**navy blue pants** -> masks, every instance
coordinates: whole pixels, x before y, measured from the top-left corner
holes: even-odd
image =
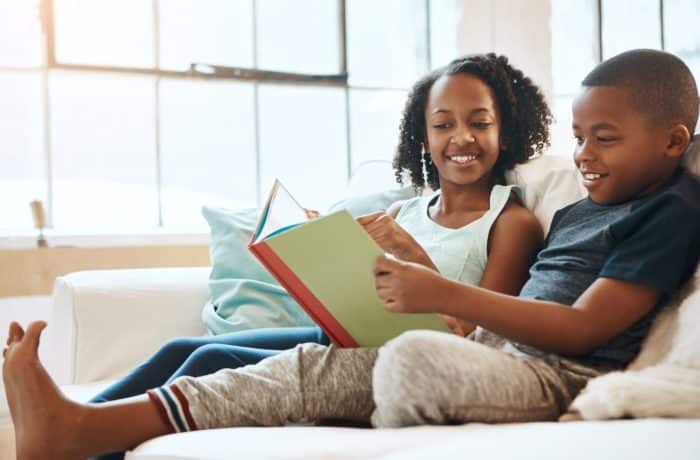
[[[214,336],[178,338],[168,341],[152,356],[126,376],[93,398],[90,402],[104,402],[143,394],[148,390],[169,383],[177,377],[185,375],[194,377],[213,373],[223,368],[235,368],[258,362],[281,351],[292,348],[298,344],[311,342],[328,345],[329,340],[318,327],[286,327],[249,330]]]
[[[210,374],[225,368],[235,368],[256,363],[268,357],[294,347],[298,344],[312,342],[326,345],[330,344],[328,337],[317,327],[286,327],[248,330],[215,336],[177,338],[167,342],[152,356],[126,376],[91,399],[90,403],[100,403],[143,394],[148,390],[169,383],[176,378],[184,375],[197,377]],[[123,459],[123,453],[114,453],[96,458],[105,459]]]

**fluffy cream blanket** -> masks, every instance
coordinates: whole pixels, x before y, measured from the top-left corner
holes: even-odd
[[[570,410],[577,411],[584,420],[596,420],[626,417],[661,417],[700,418],[700,267],[694,276],[674,298],[656,320],[636,360],[623,372],[614,372],[591,380],[585,389],[572,404]]]

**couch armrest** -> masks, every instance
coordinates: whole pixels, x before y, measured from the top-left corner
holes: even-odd
[[[206,333],[201,320],[201,310],[209,296],[207,282],[210,269],[206,267],[101,270],[78,272],[57,278],[54,289],[54,303],[46,339],[50,345],[50,356],[47,360],[47,367],[59,384],[83,383],[107,379],[122,375],[142,361],[168,339],[177,336],[194,336]]]

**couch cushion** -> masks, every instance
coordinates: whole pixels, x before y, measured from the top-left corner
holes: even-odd
[[[346,460],[367,458],[393,460],[410,459],[465,458],[556,460],[563,459],[633,459],[637,460],[667,458],[677,460],[696,459],[700,448],[700,420],[658,420],[562,423],[536,423],[501,425],[426,426],[397,429],[370,430],[366,429],[317,427],[239,428],[200,431],[166,436],[146,442],[127,455],[129,460],[177,459],[303,459]]]

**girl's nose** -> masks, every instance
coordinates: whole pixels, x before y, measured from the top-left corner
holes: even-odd
[[[457,134],[451,137],[450,142],[451,143],[461,146],[465,145],[469,143],[475,142],[475,139],[473,135],[472,135],[468,132],[463,132],[465,133]]]

